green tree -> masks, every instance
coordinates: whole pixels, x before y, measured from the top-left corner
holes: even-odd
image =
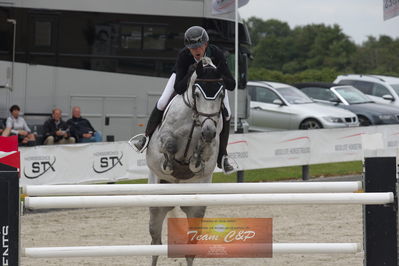
[[[345,69],[348,64],[350,64],[351,56],[356,49],[355,44],[350,41],[348,36],[346,36],[338,25],[328,26],[321,24],[313,24],[304,26],[296,27],[293,32],[295,42],[295,52],[293,60],[299,66],[299,70],[303,70],[315,68],[332,68],[338,70]]]
[[[313,24],[302,26],[297,26],[292,30],[286,22],[273,19],[265,21],[259,18],[253,17],[246,20],[253,43],[251,50],[254,59],[250,62],[249,79],[259,79],[284,82],[288,83],[304,81],[333,81],[337,75],[352,72],[370,74],[381,74],[399,76],[399,38],[395,39],[384,35],[377,38],[371,36],[361,45],[356,45],[342,30],[338,25]]]
[[[259,41],[267,37],[272,37],[270,36],[279,37],[285,37],[289,35],[291,31],[289,26],[286,22],[282,22],[276,19],[272,19],[265,21],[259,18],[255,17],[250,17],[246,22],[252,42],[253,48],[257,45]]]
[[[357,73],[380,74],[399,76],[399,38],[395,40],[388,36],[381,35],[378,40],[376,37],[369,36],[367,41],[362,44],[357,50],[353,57],[352,64],[353,70]]]
[[[254,67],[261,67],[286,73],[294,73],[308,69],[330,67],[337,70],[345,69],[350,65],[351,59],[356,47],[342,31],[338,25],[328,26],[321,24],[315,24],[297,27],[291,30],[288,24],[274,19],[264,21],[256,17],[252,17],[248,19],[247,23],[253,43],[252,51],[254,59],[250,65]]]

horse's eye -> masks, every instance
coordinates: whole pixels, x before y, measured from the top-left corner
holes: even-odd
[[[199,92],[195,92],[195,94],[194,94],[196,98],[199,98],[200,97],[200,93]]]

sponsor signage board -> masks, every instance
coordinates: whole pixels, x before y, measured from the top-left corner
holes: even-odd
[[[385,126],[376,126],[322,130],[294,130],[274,132],[268,132],[241,134],[232,134],[229,139],[228,152],[229,156],[237,162],[239,170],[246,170],[279,167],[353,161],[361,161],[364,156],[364,152],[368,150],[383,149],[395,155],[399,145],[399,125],[387,125]],[[72,184],[102,182],[115,182],[121,180],[146,179],[149,175],[149,170],[147,166],[145,153],[137,154],[127,142],[120,142],[26,147],[21,148],[21,185],[62,184]],[[220,172],[220,168],[216,168],[215,172]]]

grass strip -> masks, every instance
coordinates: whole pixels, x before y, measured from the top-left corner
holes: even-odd
[[[291,167],[267,168],[263,169],[249,170],[245,171],[244,176],[245,182],[261,182],[280,181],[296,179],[302,179],[302,166],[293,166]],[[310,166],[310,178],[324,177],[348,175],[352,175],[361,174],[363,169],[362,162],[360,161],[354,161],[350,162],[331,163],[323,164],[315,164]],[[213,183],[219,183],[236,182],[236,174],[226,175],[222,173],[215,173],[213,176]],[[143,184],[147,183],[147,179],[139,179],[137,180],[129,180],[117,182],[120,184]]]

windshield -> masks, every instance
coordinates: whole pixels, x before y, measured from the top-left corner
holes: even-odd
[[[288,103],[293,104],[299,104],[312,103],[313,101],[305,94],[301,91],[293,87],[285,87],[281,88],[278,88],[277,90],[283,97]]]
[[[399,95],[399,84],[391,84],[391,86],[394,90],[396,93],[397,94]]]
[[[336,92],[350,104],[355,104],[371,102],[369,98],[367,96],[357,89],[351,86],[345,86],[347,87],[342,87],[336,88]]]

